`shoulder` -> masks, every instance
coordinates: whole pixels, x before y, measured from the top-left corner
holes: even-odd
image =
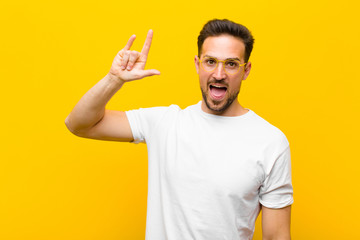
[[[254,112],[253,111],[252,118],[252,122],[254,125],[254,127],[259,134],[268,141],[269,144],[274,145],[274,144],[278,146],[281,150],[283,150],[289,146],[289,143],[287,138],[285,134],[277,127],[258,115]]]
[[[178,106],[173,104],[174,105],[166,106],[161,106],[144,108],[140,108],[126,111],[126,114],[131,115],[133,114],[148,115],[160,116],[167,113],[175,113],[181,110],[182,109]]]
[[[142,108],[131,110],[125,112],[132,131],[135,143],[148,141],[149,137],[152,133],[160,128],[166,128],[173,120],[177,115],[177,113],[181,110],[179,106],[175,105],[171,105],[169,106]]]

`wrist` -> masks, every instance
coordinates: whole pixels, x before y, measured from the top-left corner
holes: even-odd
[[[117,87],[121,88],[122,86],[125,82],[125,81],[118,77],[110,73],[108,73],[105,77],[109,83],[109,84],[113,85],[111,84],[115,84]]]

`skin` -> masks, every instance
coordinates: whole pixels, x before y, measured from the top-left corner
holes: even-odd
[[[262,206],[262,240],[291,240],[290,226],[291,218],[291,205],[284,208],[278,209],[273,209]]]
[[[145,70],[145,66],[152,41],[153,33],[150,29],[141,52],[131,51],[130,49],[136,37],[135,35],[131,36],[124,48],[118,52],[113,61],[112,65],[108,74],[93,87],[82,97],[68,116],[65,121],[67,128],[74,134],[81,137],[94,139],[127,142],[134,141],[129,122],[124,111],[120,111],[106,110],[105,107],[108,102],[115,93],[118,92],[125,83],[151,76],[161,74],[158,70],[153,69]]]
[[[222,64],[218,64],[217,68],[212,72],[208,72],[200,67],[199,57],[195,55],[195,66],[199,77],[200,87],[203,95],[203,99],[201,107],[203,111],[212,114],[224,116],[239,116],[248,112],[240,104],[237,98],[237,96],[240,90],[242,81],[248,77],[251,69],[251,64],[249,61],[245,66],[241,68],[239,72],[233,75],[230,75],[225,72]],[[263,240],[290,240],[290,230],[291,206],[279,209],[273,209],[262,206],[262,234]],[[241,60],[241,63],[244,63],[245,47],[244,43],[239,39],[229,35],[221,35],[219,36],[206,38],[203,45],[200,58],[207,56],[214,57],[220,60],[224,60],[230,58],[237,58]],[[226,86],[227,90],[225,98],[219,101],[211,97],[210,93],[209,84],[215,84],[221,86]],[[229,100],[234,100],[229,104],[228,106]]]
[[[248,77],[251,69],[251,62],[247,62],[246,66],[242,66],[236,74],[232,75],[226,73],[222,64],[218,64],[217,68],[213,72],[208,72],[200,67],[199,57],[195,55],[195,66],[199,77],[200,87],[203,95],[203,99],[201,107],[203,111],[212,114],[224,116],[240,116],[248,111],[241,106],[237,98],[237,96],[240,90],[242,81]],[[206,38],[203,44],[200,59],[204,57],[214,57],[220,60],[224,60],[230,58],[238,59],[244,64],[245,47],[244,43],[238,38],[228,35],[219,35],[221,36],[210,37]],[[227,87],[226,95],[225,98],[220,101],[211,97],[209,84]]]
[[[124,111],[105,110],[106,105],[113,95],[120,90],[125,83],[151,76],[161,74],[158,70],[152,69],[146,70],[145,66],[151,45],[153,33],[150,29],[141,52],[133,51],[130,49],[135,39],[135,35],[131,36],[124,48],[118,52],[113,61],[112,65],[108,74],[93,87],[82,97],[68,116],[65,121],[67,128],[74,134],[81,137],[103,140],[107,140],[125,142],[129,142],[133,141],[133,137],[129,122]],[[229,75],[221,68],[223,67],[220,63],[215,71],[209,73],[200,68],[198,57],[195,57],[195,66],[199,75],[200,85],[204,96],[202,106],[202,110],[208,113],[225,116],[238,116],[248,112],[238,103],[237,95],[240,90],[242,80],[246,79],[250,72],[251,66],[250,62],[235,75]],[[290,240],[290,218],[291,206],[281,209],[273,209],[262,207],[262,218],[263,240]],[[228,35],[220,35],[222,36],[207,38],[204,42],[201,56],[209,55],[222,60],[229,58],[239,58],[244,63],[243,59],[245,47],[241,40]],[[209,85],[214,83],[228,87],[226,97],[220,101],[215,101],[209,93]],[[233,98],[234,100],[226,107],[228,100]]]

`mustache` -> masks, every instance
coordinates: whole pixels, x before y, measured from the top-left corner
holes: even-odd
[[[219,80],[215,79],[211,79],[208,83],[208,85],[216,83],[219,84],[226,85],[224,86],[228,87],[228,85],[225,81],[225,79],[221,79]]]

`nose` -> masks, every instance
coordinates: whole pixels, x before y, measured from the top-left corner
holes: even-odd
[[[219,62],[215,70],[214,71],[214,75],[213,75],[215,79],[220,80],[225,78],[226,74],[224,67],[224,64],[221,62]]]

